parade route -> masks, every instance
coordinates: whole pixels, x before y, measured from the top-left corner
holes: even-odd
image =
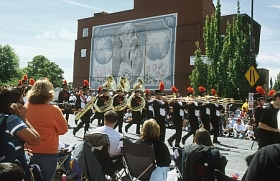
[[[251,151],[251,147],[254,141],[242,139],[234,139],[231,137],[219,137],[218,140],[222,143],[218,144],[213,143],[215,147],[220,150],[221,154],[225,155],[228,160],[228,162],[225,170],[227,175],[229,176],[234,173],[237,168],[239,175],[239,179],[241,179],[245,172],[247,168],[245,158],[250,155],[256,152],[258,147],[257,143],[255,142]],[[76,134],[76,136],[73,135],[73,128],[76,126],[74,122],[74,115],[70,115],[69,120],[69,128],[68,132],[64,135],[60,136],[60,142],[62,142],[71,145],[77,143],[82,142],[83,138],[84,129],[82,127]],[[136,127],[134,124],[128,131],[126,134],[123,126],[123,132],[125,136],[133,140],[139,139],[139,136],[135,134]],[[166,131],[166,137],[165,141],[166,145],[170,148],[170,153],[172,158],[173,153],[172,148],[168,144],[166,139],[175,133],[175,130],[167,128]],[[97,120],[94,120],[90,127],[90,131],[97,127]],[[190,137],[186,140],[186,144],[190,144],[192,141],[192,137]],[[183,131],[182,135],[187,134],[187,131]],[[174,165],[174,161],[170,164]],[[183,147],[182,143],[180,147]],[[124,122],[124,127],[126,124]]]

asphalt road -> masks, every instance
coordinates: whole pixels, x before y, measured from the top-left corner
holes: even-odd
[[[220,154],[221,153],[227,157],[228,161],[226,168],[226,175],[230,175],[234,173],[237,168],[240,177],[241,179],[247,168],[245,159],[246,157],[255,153],[258,147],[257,143],[255,143],[251,151],[251,148],[253,141],[249,140],[243,140],[230,138],[220,137],[217,139],[222,143],[218,144],[214,144],[215,147],[220,150]],[[64,135],[60,136],[60,141],[67,144],[71,145],[82,141],[84,131],[82,127],[76,134],[76,136],[73,136],[73,128],[76,126],[74,122],[74,115],[70,115],[69,120],[69,128],[68,132]],[[138,139],[138,137],[135,133],[136,127],[134,124],[128,131],[128,134],[123,131],[126,137],[133,139]],[[175,133],[175,129],[166,129],[166,140],[165,142],[170,149],[170,154],[173,155],[171,147],[167,144],[167,138],[168,138]],[[91,130],[97,127],[97,120],[94,120],[90,127],[90,131]],[[192,137],[190,137],[186,140],[186,144],[190,144],[192,141]],[[187,131],[183,131],[183,135],[187,134]],[[181,144],[182,148],[184,146]]]

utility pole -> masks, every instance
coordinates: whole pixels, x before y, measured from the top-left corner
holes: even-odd
[[[254,49],[253,44],[253,12],[254,0],[251,0],[251,27],[250,34],[251,32],[250,41],[250,66],[252,66],[254,61],[253,62],[254,56],[254,54],[253,47]],[[249,92],[253,91],[252,90],[252,88],[249,84]]]

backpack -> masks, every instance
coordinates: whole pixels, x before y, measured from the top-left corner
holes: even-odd
[[[218,150],[211,146],[197,145],[188,145],[183,148],[185,149],[178,150],[179,154],[178,158],[176,160],[175,158],[176,165],[181,173],[181,180],[186,181],[214,181],[215,179],[215,170],[218,166],[218,161],[220,156]]]

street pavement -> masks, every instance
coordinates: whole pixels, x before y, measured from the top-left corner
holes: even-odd
[[[239,179],[241,179],[247,169],[247,165],[245,159],[247,156],[251,155],[256,152],[258,147],[257,143],[254,143],[253,148],[251,149],[253,141],[249,140],[237,139],[222,137],[217,138],[222,143],[218,144],[213,143],[215,147],[220,150],[220,153],[227,157],[228,162],[225,171],[226,171],[226,175],[231,176],[236,170],[240,174]],[[60,135],[60,142],[71,145],[77,143],[82,142],[84,131],[82,127],[76,134],[76,136],[73,136],[73,128],[76,126],[74,122],[74,115],[70,115],[69,120],[69,128],[68,132],[64,135]],[[139,136],[135,134],[136,130],[136,125],[132,125],[126,134],[123,126],[123,132],[125,136],[133,140],[139,139]],[[170,149],[170,154],[173,155],[172,148],[168,145],[167,140],[169,137],[175,133],[175,129],[166,129],[166,138],[165,143]],[[94,120],[90,127],[90,131],[97,127],[97,120]],[[190,137],[186,140],[186,144],[192,143],[192,137]],[[187,131],[183,131],[182,135],[187,134]],[[182,143],[180,147],[183,147]],[[124,127],[126,124],[124,122]],[[171,163],[174,164],[174,162]]]

